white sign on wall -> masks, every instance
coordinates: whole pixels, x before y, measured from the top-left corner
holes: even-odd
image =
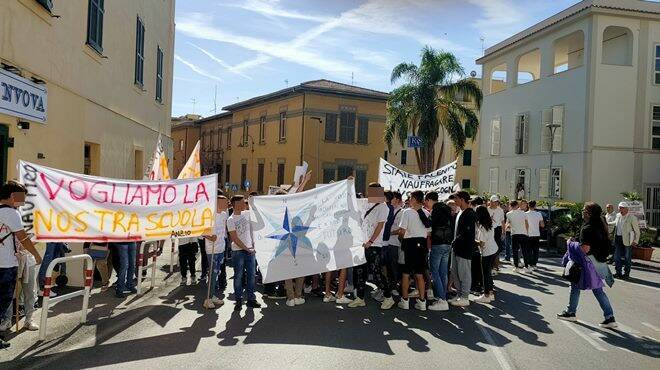
[[[0,113],[25,119],[36,122],[45,123],[47,116],[47,90],[45,85],[41,85],[0,68]]]

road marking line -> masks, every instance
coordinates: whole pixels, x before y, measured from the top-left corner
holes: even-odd
[[[601,346],[594,340],[585,334],[580,331],[571,324],[569,322],[561,320],[562,323],[571,330],[577,334],[591,345],[596,349],[600,351],[607,351],[607,349],[606,349]]]
[[[504,353],[499,347],[491,335],[486,327],[482,325],[482,321],[475,314],[467,313],[468,316],[472,316],[475,320],[477,326],[488,343],[491,348],[492,352],[500,366],[504,370],[511,370],[512,368],[507,359]]]
[[[637,337],[638,334],[641,334],[638,330],[634,329],[623,324],[619,322],[617,322],[618,328],[613,330],[618,330],[631,335]]]
[[[649,323],[643,322],[641,322],[641,324],[655,331],[660,331],[660,329]]]

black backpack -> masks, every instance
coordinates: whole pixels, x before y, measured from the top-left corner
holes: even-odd
[[[451,214],[451,208],[443,203],[437,203],[433,206],[432,219],[432,239],[434,244],[452,244],[454,237],[454,225],[453,218]]]

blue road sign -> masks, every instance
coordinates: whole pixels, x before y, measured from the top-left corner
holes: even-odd
[[[408,148],[421,148],[422,146],[422,141],[420,137],[418,136],[409,136],[408,139]]]
[[[251,184],[250,180],[247,179],[245,180],[243,185],[245,189],[249,189],[251,185]]]

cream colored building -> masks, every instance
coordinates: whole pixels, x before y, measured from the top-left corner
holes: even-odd
[[[594,201],[603,205],[617,202],[621,197],[620,192],[634,190],[645,198],[648,222],[652,225],[660,226],[660,4],[646,1],[628,0],[588,0],[579,3],[489,48],[477,62],[483,66],[483,90],[485,95],[481,111],[479,190],[511,195],[520,184],[528,199],[550,198],[574,201]],[[552,126],[558,127],[553,136],[549,133]],[[495,85],[499,80],[505,83],[500,87]],[[553,164],[550,169],[551,152]]]
[[[171,158],[170,122],[174,36],[174,0],[115,0],[111,1],[83,0],[2,0],[0,4],[0,60],[2,64],[0,98],[0,161],[2,180],[17,177],[16,164],[19,159],[71,171],[117,178],[140,179],[155,147],[159,133],[163,135],[166,151]],[[37,103],[43,101],[42,109],[31,101],[26,107],[15,98],[16,88],[31,93]],[[13,92],[14,98],[7,99],[9,92]]]

